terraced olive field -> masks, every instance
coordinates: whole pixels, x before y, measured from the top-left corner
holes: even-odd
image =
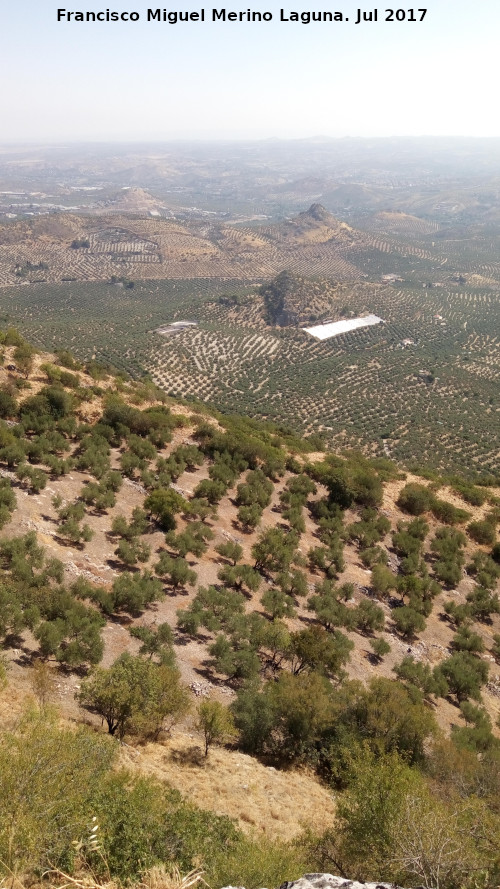
[[[500,465],[499,351],[500,303],[495,290],[454,285],[429,288],[407,284],[343,284],[330,299],[330,318],[346,312],[352,317],[374,311],[385,323],[319,342],[300,329],[271,327],[263,322],[262,301],[253,282],[198,279],[138,283],[133,290],[106,284],[37,285],[0,289],[0,313],[18,326],[35,343],[44,348],[70,347],[78,357],[108,362],[136,377],[147,372],[167,392],[211,402],[223,409],[282,421],[307,432],[320,432],[336,446],[360,446],[369,453],[386,454],[405,464],[423,464],[449,470],[498,472]],[[165,337],[156,329],[173,320],[197,321],[197,325]]]
[[[134,376],[145,374],[145,359],[152,341],[152,331],[165,322],[184,315],[196,316],[196,308],[209,298],[228,290],[246,292],[249,288],[240,282],[197,279],[141,283],[130,290],[121,286],[96,282],[81,282],[62,285],[41,284],[14,288],[0,288],[0,311],[4,322],[14,324],[21,330],[28,332],[33,343],[44,348],[65,348],[65,342],[77,357],[87,360],[93,356],[99,361],[112,363],[115,367]]]
[[[46,349],[69,348],[81,359],[96,358],[136,377],[147,374],[169,394],[211,402],[221,410],[281,421],[305,433],[321,433],[333,446],[357,446],[369,453],[384,454],[407,465],[419,463],[445,470],[499,472],[500,408],[498,396],[500,317],[500,267],[496,226],[444,222],[384,209],[344,223],[316,202],[309,209],[275,223],[250,225],[201,220],[183,223],[122,215],[85,218],[65,215],[5,227],[0,263],[7,276],[0,279],[0,309],[3,321],[18,326],[32,342]],[[378,315],[385,323],[349,332],[320,342],[301,329],[322,322],[369,315]],[[187,327],[168,327],[178,321],[196,322]]]
[[[497,295],[490,292],[385,287],[371,288],[353,290],[348,307],[355,316],[370,310],[384,318],[385,324],[349,333],[319,343],[301,330],[267,328],[259,333],[234,322],[225,325],[220,306],[208,303],[197,311],[199,326],[152,346],[148,367],[155,381],[168,390],[204,398],[232,410],[283,420],[310,431],[321,431],[337,444],[356,444],[377,453],[384,452],[405,463],[422,462],[435,466],[496,471],[499,466],[500,417],[498,400],[500,307]]]

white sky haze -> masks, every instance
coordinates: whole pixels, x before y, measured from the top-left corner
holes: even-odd
[[[205,11],[206,21],[171,24],[146,21],[147,5],[139,0],[100,4],[97,0],[66,0],[80,4],[62,7],[63,0],[0,0],[0,27],[2,50],[0,57],[0,142],[114,141],[125,140],[301,138],[315,136],[414,136],[427,135],[500,136],[500,116],[497,111],[500,4],[497,0],[429,0],[424,21],[384,22],[387,8],[410,10],[410,6],[361,6],[364,11],[378,10],[378,22],[355,23],[359,0],[330,0],[349,22],[281,23],[279,13],[335,11],[334,6],[308,0],[280,5],[273,0],[210,6],[189,2],[160,7],[173,11]],[[57,8],[86,11],[139,11],[140,22],[57,22]],[[212,9],[272,11],[273,22],[211,22]]]

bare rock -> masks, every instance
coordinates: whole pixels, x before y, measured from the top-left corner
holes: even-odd
[[[313,874],[307,874],[298,880],[281,884],[280,889],[394,889],[394,884],[372,882],[368,883],[362,883],[325,873],[315,873]]]
[[[395,884],[374,882],[364,883],[347,879],[327,873],[314,873],[305,875],[301,878],[294,881],[285,881],[278,889],[398,889]],[[243,887],[236,887],[228,886],[223,889],[243,889]]]

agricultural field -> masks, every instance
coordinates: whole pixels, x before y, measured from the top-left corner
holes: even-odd
[[[295,327],[269,327],[263,319],[262,299],[251,282],[203,280],[138,283],[133,290],[102,284],[41,285],[0,290],[0,312],[6,321],[13,322],[39,347],[61,348],[66,344],[82,359],[96,358],[137,377],[147,372],[168,393],[215,403],[220,409],[281,421],[306,432],[320,432],[336,446],[356,445],[371,453],[387,454],[403,463],[425,462],[439,468],[497,472],[499,467],[500,415],[498,399],[500,306],[496,293],[490,289],[434,288],[361,284],[333,289],[324,306],[334,315],[347,308],[352,317],[372,312],[384,318],[386,324],[351,332],[320,343]],[[165,338],[155,331],[161,326],[181,319],[199,323]]]
[[[148,368],[156,382],[168,391],[205,398],[226,408],[282,421],[310,432],[320,431],[338,445],[356,445],[375,453],[386,453],[406,464],[419,461],[438,467],[499,471],[500,416],[498,398],[498,336],[493,332],[500,329],[500,307],[495,293],[393,288],[365,288],[352,295],[349,306],[354,316],[370,310],[384,317],[386,324],[347,333],[323,342],[313,341],[305,332],[288,328],[262,330],[260,336],[247,327],[222,323],[220,308],[209,303],[197,312],[199,323],[197,331],[186,331],[175,338],[153,346]]]
[[[15,324],[28,333],[32,342],[39,347],[64,348],[65,342],[77,356],[87,360],[94,357],[134,376],[139,376],[145,373],[144,357],[153,339],[161,341],[160,336],[152,331],[171,320],[182,319],[183,314],[196,317],[196,308],[215,294],[225,292],[228,287],[233,291],[245,292],[249,289],[237,281],[198,280],[164,281],[152,284],[140,283],[131,290],[118,284],[90,283],[75,283],[54,286],[46,285],[0,289],[0,311],[5,322]]]
[[[107,280],[113,276],[124,276],[136,280],[212,278],[266,279],[286,270],[298,275],[326,277],[341,282],[374,281],[389,273],[414,282],[444,283],[454,276],[480,275],[488,283],[500,282],[500,266],[496,261],[493,237],[480,236],[473,231],[465,238],[437,225],[405,217],[407,225],[393,226],[392,217],[404,214],[380,214],[382,218],[362,220],[363,227],[355,228],[337,219],[320,205],[312,204],[310,208],[295,216],[273,224],[248,225],[209,220],[182,221],[128,214],[85,216],[66,214],[13,223],[0,223],[0,283],[8,286]]]
[[[307,210],[276,223],[236,224],[219,220],[175,221],[128,214],[77,216],[67,214],[3,226],[0,233],[0,311],[5,320],[19,327],[40,348],[70,347],[81,359],[95,358],[135,377],[147,374],[169,394],[212,402],[221,409],[284,422],[305,433],[321,433],[333,446],[358,446],[368,453],[388,455],[406,465],[421,462],[446,470],[498,472],[500,413],[498,401],[500,306],[500,274],[494,227],[443,223],[398,211],[381,210],[358,219],[357,228],[338,219],[316,202]],[[315,342],[302,328],[327,321],[343,321],[376,314],[385,324],[344,333],[330,341]],[[197,322],[165,337],[160,331],[179,321]]]

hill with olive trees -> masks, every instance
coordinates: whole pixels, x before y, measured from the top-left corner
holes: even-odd
[[[73,348],[79,360],[107,362],[138,379],[147,373],[164,392],[183,398],[195,397],[225,410],[287,425],[303,434],[320,434],[331,448],[358,447],[368,456],[387,456],[411,468],[430,467],[440,473],[475,472],[484,478],[499,472],[498,344],[495,332],[499,326],[497,243],[493,221],[481,223],[464,210],[473,189],[461,189],[461,212],[451,194],[431,208],[413,204],[372,204],[366,190],[353,183],[341,185],[326,207],[316,199],[276,212],[243,218],[233,208],[226,213],[185,207],[175,213],[140,189],[126,188],[95,205],[36,214],[9,214],[0,221],[0,314],[5,324],[16,323],[27,338],[45,350]],[[327,321],[347,321],[374,314],[382,321],[369,327],[337,330],[335,337],[318,339],[303,329]],[[413,423],[408,423],[408,404],[412,405]]]
[[[0,816],[0,868],[28,875],[50,866],[56,881],[74,867],[103,879],[152,881],[150,868],[166,864],[185,872],[201,863],[214,886],[234,881],[250,887],[329,868],[358,879],[382,879],[410,886],[432,884],[445,848],[455,850],[442,866],[439,885],[473,887],[480,873],[485,889],[493,889],[498,876],[500,657],[500,480],[412,473],[386,458],[369,459],[358,451],[321,451],[315,438],[300,438],[284,426],[221,413],[199,402],[174,400],[148,381],[133,381],[94,361],[82,364],[68,351],[40,354],[12,328],[2,331],[3,364],[0,369],[0,559],[3,571],[0,604],[0,631],[8,686],[1,694],[6,726],[0,759],[0,786],[9,802]],[[28,690],[34,692],[38,710],[19,719]],[[410,857],[417,841],[425,848],[425,862]],[[50,720],[54,703],[70,729]],[[125,774],[114,771],[120,746]],[[77,789],[69,778],[77,769],[83,777]],[[292,795],[301,774],[300,797]]]

